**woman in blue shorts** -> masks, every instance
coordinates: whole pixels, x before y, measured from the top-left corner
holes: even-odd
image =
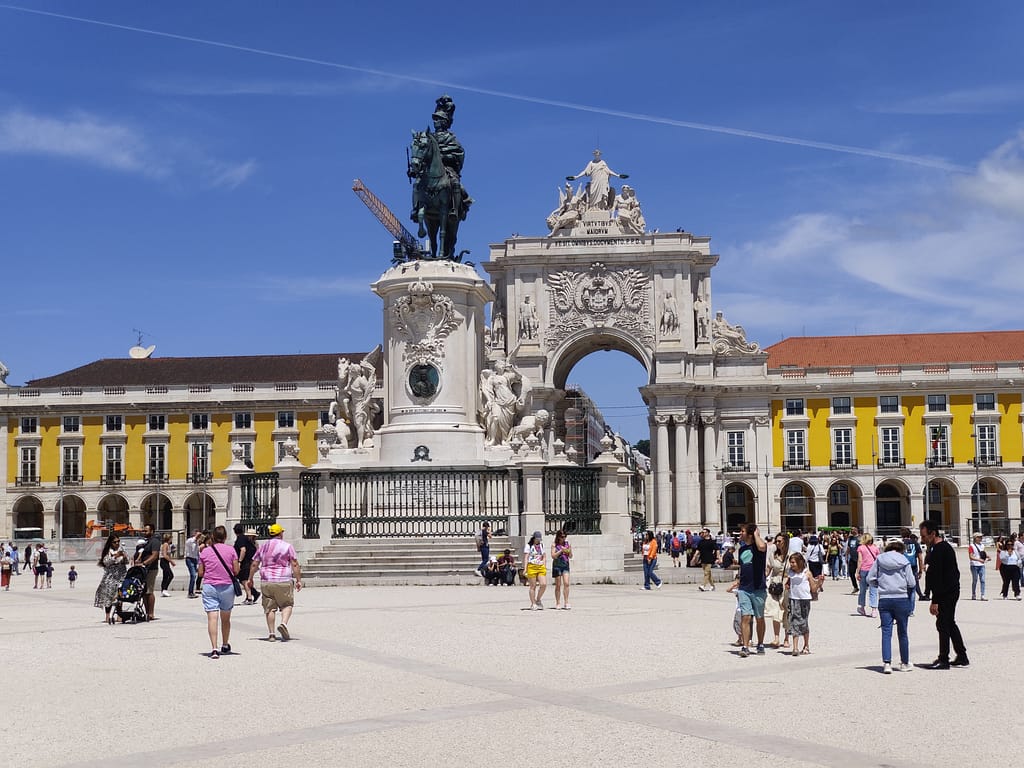
[[[227,532],[225,526],[217,526],[213,531],[211,544],[203,549],[199,554],[198,575],[202,582],[202,596],[203,606],[208,618],[208,632],[212,648],[209,657],[216,660],[223,653],[230,653],[231,649],[229,642],[230,628],[230,617],[235,598],[234,575],[238,573],[239,563],[235,549],[226,543]],[[218,648],[218,617],[220,622],[222,645]]]
[[[568,611],[571,607],[568,601],[570,582],[570,561],[572,557],[572,550],[563,529],[556,532],[552,552],[552,573],[555,591],[555,609],[563,608]]]

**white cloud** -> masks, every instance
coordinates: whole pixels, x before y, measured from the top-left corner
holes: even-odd
[[[254,159],[250,159],[243,163],[231,165],[218,164],[209,181],[209,186],[216,188],[225,188],[231,190],[235,189],[249,179],[257,169],[257,165]]]
[[[770,343],[785,335],[818,335],[955,330],[1021,327],[1020,290],[1024,283],[1024,261],[1019,248],[1024,239],[1024,132],[996,149],[969,176],[951,178],[945,188],[927,187],[914,178],[896,188],[851,190],[851,199],[862,201],[857,210],[840,212],[819,211],[794,215],[765,241],[747,243],[738,249],[734,271],[743,283],[718,280],[715,303],[732,323],[747,323],[748,337]]]
[[[66,119],[36,115],[20,110],[12,110],[0,115],[0,151],[15,154],[37,154],[58,156],[75,159],[109,169],[159,178],[167,176],[169,171],[166,165],[158,160],[140,133],[129,125],[108,121],[87,113],[78,113]]]
[[[1024,101],[1024,84],[1012,83],[981,86],[974,88],[953,90],[944,93],[921,96],[865,107],[866,111],[895,114],[934,115],[972,114],[996,113],[1019,107]]]

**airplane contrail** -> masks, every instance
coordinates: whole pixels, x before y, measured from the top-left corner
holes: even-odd
[[[764,141],[905,163],[957,173],[970,172],[971,168],[949,162],[940,158],[888,152],[862,147],[818,141],[763,132],[612,109],[554,99],[519,94],[378,69],[347,64],[145,28],[0,3],[1,9],[78,22],[258,55],[416,83],[436,86],[447,89],[637,121],[754,139]]]

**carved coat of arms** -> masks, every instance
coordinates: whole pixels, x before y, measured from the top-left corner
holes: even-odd
[[[586,272],[565,270],[548,275],[549,289],[551,293],[550,310],[550,330],[546,337],[548,348],[555,348],[570,334],[582,328],[606,326],[619,328],[630,333],[646,346],[654,346],[654,333],[649,306],[649,276],[637,269],[623,268],[610,270],[601,262],[594,262]]]
[[[433,292],[433,284],[419,280],[409,286],[409,295],[398,297],[392,308],[396,331],[408,338],[402,360],[408,364],[430,364],[439,365],[445,355],[445,340],[462,320],[455,312],[453,302],[449,297]]]

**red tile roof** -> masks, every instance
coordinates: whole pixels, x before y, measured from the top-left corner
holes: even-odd
[[[790,337],[767,348],[769,370],[776,370],[785,367],[818,368],[857,366],[987,363],[1024,361],[1024,330],[947,333],[806,337]]]
[[[367,352],[345,353],[216,357],[121,359],[102,359],[56,375],[27,382],[29,388],[200,385],[293,383],[306,382],[331,382],[337,379],[338,357],[346,357],[350,360],[361,361]],[[378,377],[382,374],[378,364]]]

